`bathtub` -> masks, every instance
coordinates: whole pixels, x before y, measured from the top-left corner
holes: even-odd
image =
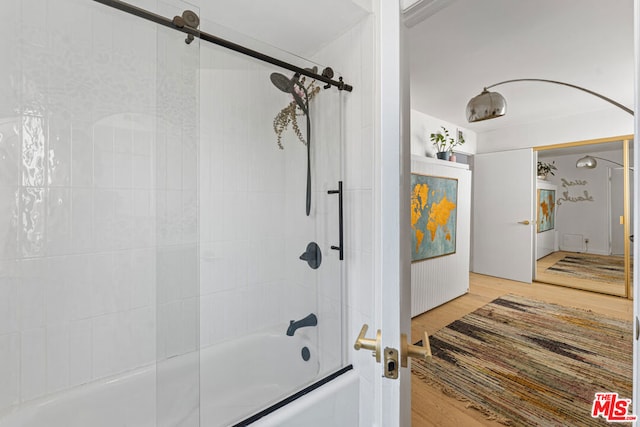
[[[203,351],[201,367],[201,425],[211,427],[232,425],[253,413],[265,409],[298,389],[311,383],[318,377],[320,367],[315,345],[307,331],[298,330],[293,337],[284,335],[285,327],[278,332],[245,336],[232,341],[227,345],[213,346]],[[309,358],[306,362],[302,357],[302,348],[309,349]]]
[[[201,426],[211,427],[232,425],[272,405],[293,392],[319,379],[320,366],[315,344],[308,334],[297,332],[293,338],[282,333],[266,333],[246,336],[192,353],[176,357],[111,378],[97,381],[22,404],[9,412],[0,414],[0,427],[147,427]],[[339,420],[331,425],[345,425],[341,421],[357,419],[357,375],[351,374],[332,381],[272,414],[259,418],[257,425],[284,425],[287,417],[295,420],[308,414],[315,402],[335,409],[337,402],[347,402],[346,395],[356,400],[335,413]],[[305,346],[309,351],[307,361],[303,359],[302,350]],[[330,411],[325,408],[319,412],[325,418]],[[341,398],[340,389],[347,393]]]

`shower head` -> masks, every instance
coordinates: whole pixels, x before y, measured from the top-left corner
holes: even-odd
[[[302,82],[299,81],[300,73],[296,72],[291,79],[280,73],[275,72],[270,74],[270,79],[273,85],[281,91],[292,95],[296,103],[305,114],[309,113],[306,103],[308,99],[307,89]],[[311,73],[317,74],[317,65],[312,68],[304,68]],[[297,85],[300,90],[295,90]],[[304,100],[300,96],[304,94]]]
[[[295,89],[296,84],[301,88],[305,95],[306,100],[306,90],[302,84],[298,80],[299,74],[294,75],[294,77],[290,79],[282,74],[273,72],[270,76],[270,79],[274,86],[283,92],[288,93],[292,95],[296,103],[305,114],[307,114],[308,110],[304,100],[302,98],[299,93]]]
[[[292,93],[294,85],[293,80],[294,79],[290,79],[282,74],[273,72],[270,76],[270,79],[274,86],[280,90],[286,93]]]
[[[293,90],[296,84],[301,85],[299,81],[300,73],[296,72],[291,79],[280,73],[275,72],[270,75],[270,79],[273,84],[280,90],[286,93],[293,93]],[[318,69],[316,65],[312,68],[305,68],[305,70],[310,72],[316,74]]]

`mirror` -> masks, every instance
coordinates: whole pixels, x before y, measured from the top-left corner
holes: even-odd
[[[629,237],[632,229],[633,220],[629,207],[632,203],[631,177],[633,166],[629,164],[632,158],[632,136],[625,137],[565,144],[548,148],[542,147],[536,151],[543,170],[551,168],[551,172],[545,177],[538,177],[535,194],[536,218],[536,259],[535,280],[542,282],[624,297],[630,296],[632,254]],[[595,161],[591,164],[582,160],[586,156]],[[625,188],[625,169],[630,177]]]

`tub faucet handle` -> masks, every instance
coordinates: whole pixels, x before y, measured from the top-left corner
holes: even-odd
[[[381,331],[377,329],[376,337],[375,339],[365,338],[366,333],[368,329],[368,325],[364,323],[354,345],[355,350],[359,350],[362,348],[373,351],[372,355],[376,358],[376,362],[380,363],[381,357]]]
[[[322,259],[322,255],[320,247],[314,242],[310,242],[307,246],[305,252],[301,255],[300,255],[299,259],[307,262],[310,268],[317,269],[321,265]]]

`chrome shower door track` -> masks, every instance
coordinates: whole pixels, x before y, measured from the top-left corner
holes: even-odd
[[[271,64],[314,79],[336,87],[340,90],[345,90],[349,92],[353,91],[353,86],[346,84],[341,77],[337,81],[307,69],[300,67],[232,42],[196,29],[186,26],[180,27],[175,25],[173,20],[154,13],[119,0],[92,0],[98,3],[105,5],[173,29],[203,40]]]

